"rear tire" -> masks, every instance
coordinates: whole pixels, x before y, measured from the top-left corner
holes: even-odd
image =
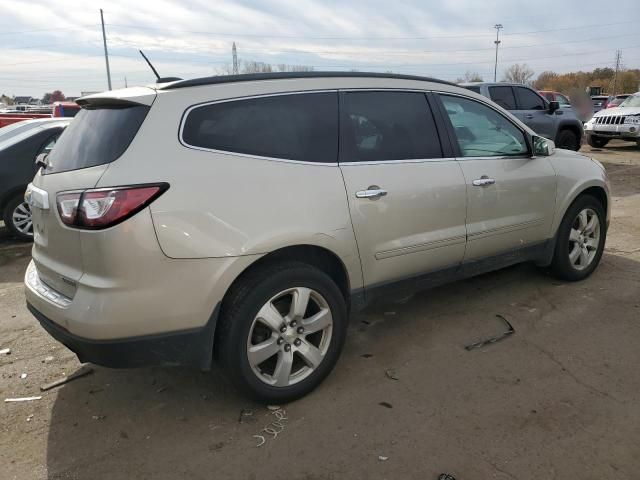
[[[319,385],[334,367],[343,348],[348,321],[347,306],[342,293],[333,280],[323,272],[309,265],[299,262],[283,262],[262,267],[242,278],[223,303],[216,342],[217,357],[222,365],[224,372],[239,389],[257,401],[263,403],[286,403],[306,395]]]
[[[598,148],[602,148],[608,144],[609,140],[609,139],[599,137],[591,135],[587,137],[587,140],[588,144],[592,147]]]
[[[603,253],[606,237],[606,215],[603,207],[599,200],[590,195],[582,195],[576,199],[566,212],[558,230],[554,255],[551,265],[552,272],[559,278],[570,281],[579,281],[589,276],[596,268]]]
[[[22,241],[33,241],[33,227],[30,206],[26,203],[22,194],[12,198],[6,205],[3,214],[3,220],[6,226],[14,237]]]
[[[568,129],[563,129],[557,134],[556,144],[558,148],[566,149],[576,151],[580,149],[580,144],[581,140],[577,134],[573,131]]]

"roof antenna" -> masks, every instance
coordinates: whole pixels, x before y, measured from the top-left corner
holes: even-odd
[[[145,54],[140,49],[139,52],[142,56],[153,72],[156,77],[156,83],[163,83],[175,81],[179,80],[183,80],[181,78],[177,77],[160,77],[160,76],[157,71],[152,64]]]

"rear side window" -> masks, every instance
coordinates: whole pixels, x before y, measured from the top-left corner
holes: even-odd
[[[80,169],[109,163],[120,157],[130,144],[149,111],[149,107],[141,105],[132,106],[117,106],[111,107],[105,106],[83,109],[79,112],[60,137],[48,158],[49,167],[43,173],[48,174]]]
[[[481,93],[480,88],[479,86],[466,86],[465,88],[469,90],[479,94]]]
[[[516,103],[512,88],[509,86],[493,86],[489,88],[490,97],[493,101],[500,106],[508,110],[516,110]]]
[[[338,149],[338,97],[336,92],[321,92],[317,93],[291,94],[231,101],[199,106],[189,112],[183,126],[182,137],[183,142],[190,146],[208,149],[267,157],[312,162],[336,162]]]
[[[341,161],[349,162],[441,158],[442,151],[433,117],[425,95],[418,92],[349,92],[345,94],[342,128],[342,140]]]
[[[541,97],[531,90],[527,88],[519,87],[515,87],[518,97],[519,110],[546,110],[546,106],[544,101]]]

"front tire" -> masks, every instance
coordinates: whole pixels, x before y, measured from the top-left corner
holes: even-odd
[[[602,148],[608,144],[609,140],[609,139],[598,137],[593,135],[589,135],[587,139],[588,144],[592,147],[598,148]]]
[[[580,142],[581,140],[577,134],[573,131],[568,129],[565,129],[560,131],[557,137],[556,145],[559,148],[577,151],[580,149]]]
[[[30,207],[25,201],[23,195],[16,195],[6,204],[3,214],[3,221],[13,236],[22,241],[33,241],[33,226]]]
[[[579,281],[589,276],[596,268],[603,253],[606,237],[606,217],[604,208],[598,199],[590,195],[582,195],[576,199],[566,212],[558,230],[554,255],[551,265],[551,269],[555,275],[562,279],[570,281]]]
[[[323,272],[309,265],[299,262],[285,262],[262,267],[250,273],[235,286],[223,303],[216,347],[224,372],[239,389],[260,403],[286,403],[302,397],[318,386],[336,365],[343,346],[348,322],[346,302],[340,290],[330,277]]]

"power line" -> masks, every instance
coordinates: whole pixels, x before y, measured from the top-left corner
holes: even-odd
[[[357,40],[410,40],[428,39],[475,38],[491,36],[493,34],[477,34],[430,36],[401,36],[397,37],[391,36],[323,36],[301,35],[285,35],[263,34],[236,32],[217,32],[190,30],[167,27],[153,27],[140,25],[124,24],[112,24],[108,23],[107,25],[120,28],[125,28],[143,30],[152,30],[171,31],[179,33],[184,33],[199,34],[213,36],[233,36],[263,38],[294,38],[307,39],[328,40],[332,39],[341,40],[348,40],[352,39]],[[586,28],[591,28],[620,25],[638,22],[634,20],[618,22],[606,24],[596,24],[568,27],[563,27],[552,29],[505,33],[504,36],[526,35],[538,33],[546,33],[556,31],[562,31]]]

